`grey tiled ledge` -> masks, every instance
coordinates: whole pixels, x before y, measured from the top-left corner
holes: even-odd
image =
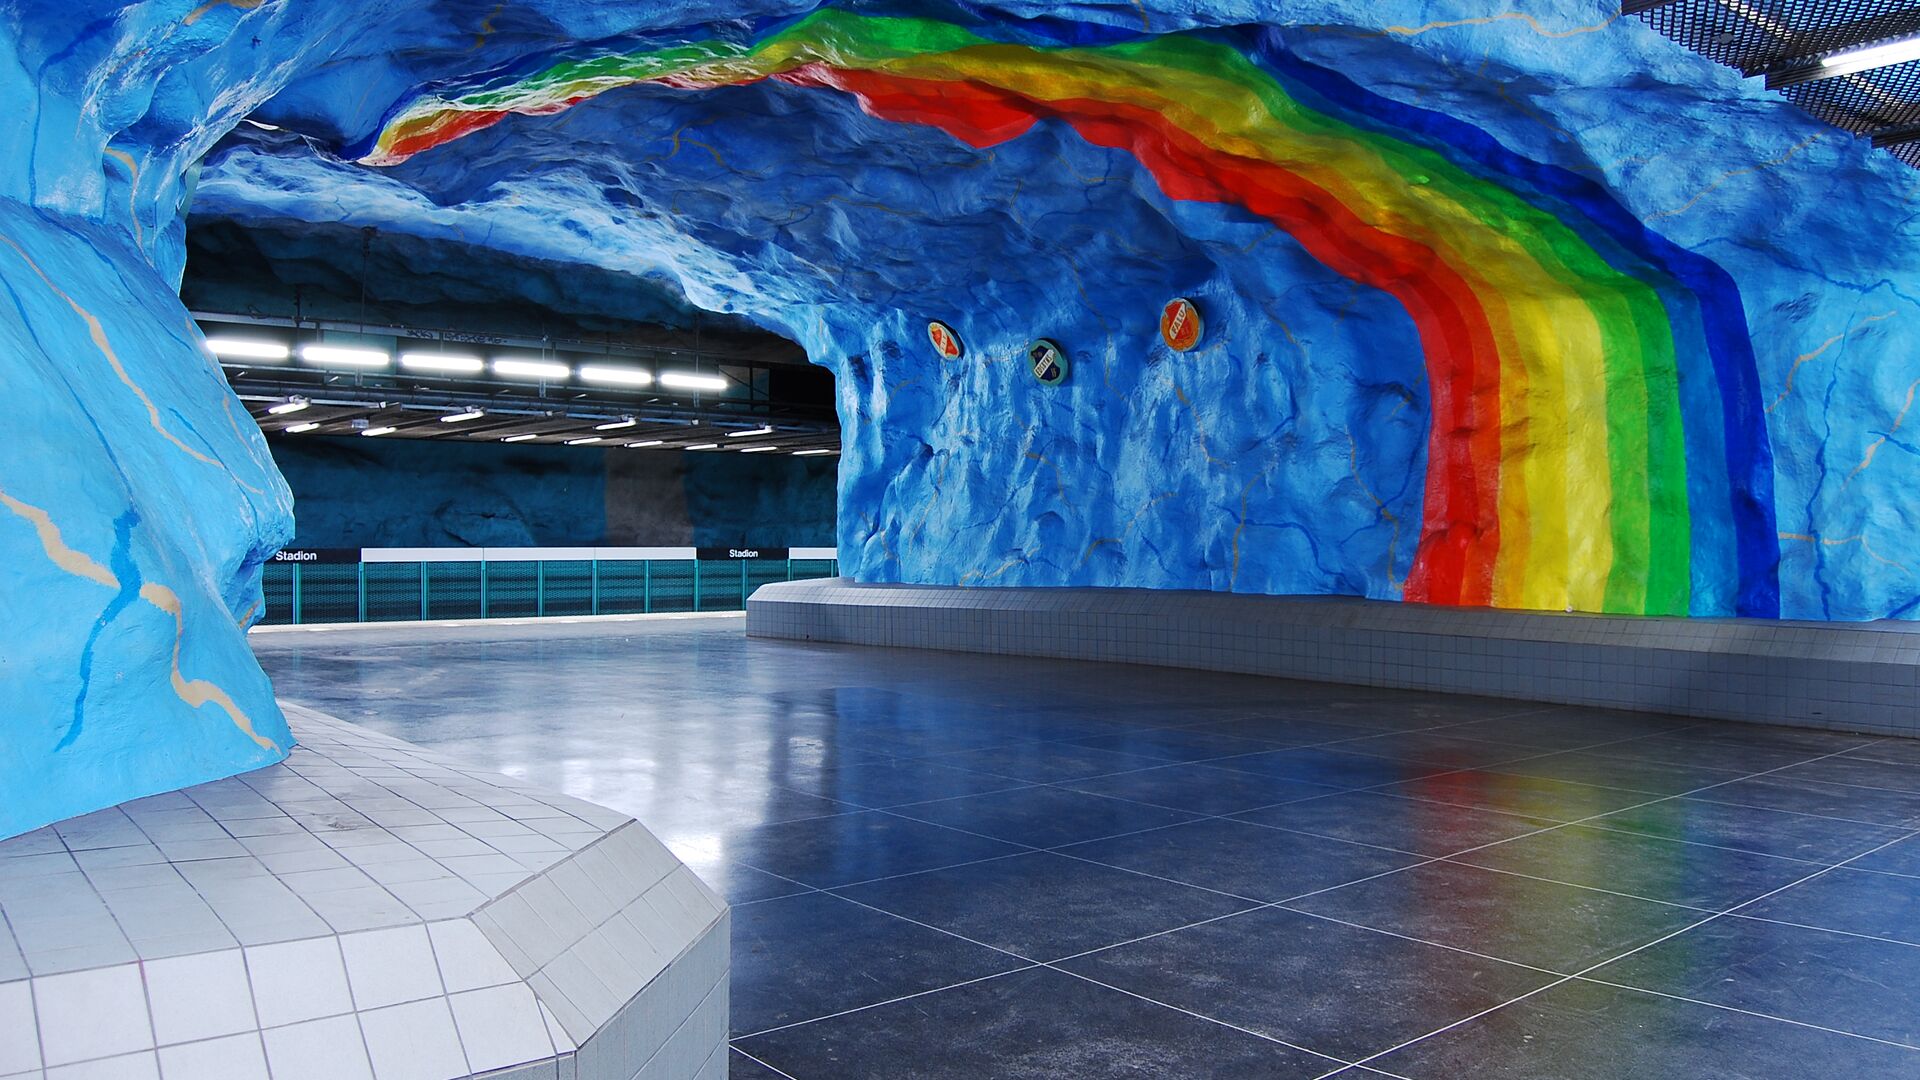
[[[624,815],[486,771],[293,705],[286,708],[299,745],[284,764],[74,818],[0,843],[0,1077],[20,1080],[443,1080],[471,1076],[536,1080],[720,1079],[727,1070],[728,908],[641,825]]]
[[[841,578],[764,585],[748,601],[747,632],[752,636],[1170,666],[1374,686],[1417,689],[1881,734],[1920,735],[1920,625],[1902,622],[1847,624],[1751,620],[1630,617],[1440,607],[1335,597],[1284,597],[1128,589],[1056,589],[863,585]]]

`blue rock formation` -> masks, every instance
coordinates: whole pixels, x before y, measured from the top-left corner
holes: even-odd
[[[1468,0],[851,3],[856,15],[930,17],[949,26],[887,62],[859,35],[830,35],[812,67],[753,52],[815,7],[801,0],[390,4],[161,0],[132,4],[6,0],[0,17],[0,142],[15,165],[0,176],[0,369],[13,430],[0,469],[0,679],[13,707],[0,729],[0,832],[265,762],[285,749],[285,730],[244,642],[262,558],[291,533],[286,491],[175,300],[189,193],[196,218],[294,230],[309,222],[463,245],[462,280],[514,297],[526,266],[592,268],[595,311],[624,274],[640,312],[690,304],[788,335],[837,375],[847,445],[840,469],[841,561],[861,580],[1150,586],[1823,619],[1910,617],[1920,596],[1920,448],[1907,421],[1920,375],[1901,328],[1917,318],[1914,174],[1593,0],[1543,0],[1518,13]],[[1061,70],[969,69],[982,56],[1108,49],[1071,78],[1099,76],[1146,43],[1256,74],[1343,131],[1353,234],[1331,240],[1298,208],[1214,191],[1230,177],[1167,157],[1182,129],[1299,167],[1249,113],[1190,116],[1143,144],[1114,116],[1034,104]],[[1409,226],[1474,247],[1480,306],[1553,312],[1533,328],[1548,340],[1615,301],[1664,304],[1647,386],[1562,360],[1558,345],[1501,354],[1504,412],[1483,406],[1396,286],[1431,285],[1432,265],[1381,267],[1390,246],[1355,238],[1471,188],[1480,225],[1437,211]],[[664,50],[734,49],[751,63],[545,102],[541,74],[606,60],[658,72]],[[1566,234],[1604,271],[1640,282],[1590,294],[1571,277],[1513,275],[1508,245]],[[407,154],[382,155],[410,119],[492,94],[530,107]],[[1180,294],[1200,302],[1209,332],[1196,352],[1172,354],[1154,333],[1160,304]],[[1066,386],[1038,386],[1017,357],[1039,335],[1062,342],[1073,362]],[[972,113],[914,93],[905,70],[924,83],[971,71]],[[966,355],[943,362],[924,338],[934,317],[959,329]],[[1602,405],[1551,390],[1563,378],[1609,379]],[[942,51],[956,34],[983,34],[977,53]]]

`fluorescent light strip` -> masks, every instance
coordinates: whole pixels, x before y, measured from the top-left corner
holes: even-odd
[[[387,367],[391,360],[387,353],[377,350],[309,344],[300,348],[301,359],[309,363],[326,366],[373,367]]]
[[[650,372],[637,369],[600,365],[583,365],[578,372],[580,378],[585,381],[611,385],[630,386],[650,386],[655,378]]]
[[[285,344],[268,341],[219,337],[206,339],[206,345],[216,356],[224,358],[284,361],[290,357],[292,351]]]
[[[537,438],[538,434],[520,434],[501,438],[502,443],[515,443],[529,440]]]
[[[1821,57],[1820,63],[1822,77],[1833,77],[1886,67],[1920,59],[1920,35]]]
[[[741,448],[741,453],[757,453],[775,451],[781,448],[776,445],[769,444]]]
[[[482,418],[487,414],[482,410],[475,409],[439,417],[439,421],[443,423],[460,423]]]
[[[268,408],[268,413],[272,415],[284,415],[306,410],[311,403],[304,399],[297,398]]]
[[[493,363],[493,369],[496,374],[549,379],[565,379],[572,371],[567,365],[553,362],[536,360],[504,359],[496,358]]]
[[[395,433],[398,429],[392,426],[384,426],[366,429],[360,432],[361,435],[367,437],[375,437]]]
[[[706,443],[702,444],[688,445],[682,448],[688,451],[710,450],[718,448],[719,444],[713,443]]]
[[[300,433],[317,429],[322,425],[312,422],[306,422],[288,426],[283,430],[287,433]]]
[[[618,430],[637,426],[638,422],[635,418],[628,417],[618,421],[597,425],[594,430],[601,431]]]
[[[731,438],[735,438],[773,434],[774,430],[771,426],[763,426],[754,429],[733,431],[727,433],[727,437]]]
[[[720,391],[727,389],[728,383],[726,378],[682,372],[665,372],[658,377],[663,386],[679,389]]]
[[[565,445],[573,446],[590,444],[602,442],[603,438],[599,436],[593,436],[567,440],[565,441]]]
[[[656,439],[625,444],[626,448],[641,448],[658,446],[663,445],[663,440]]]
[[[806,449],[808,450],[795,451],[793,456],[811,456],[831,454],[837,453],[837,451],[829,449]]]
[[[472,374],[482,371],[484,365],[478,357],[424,352],[408,352],[400,355],[400,366],[409,370]]]

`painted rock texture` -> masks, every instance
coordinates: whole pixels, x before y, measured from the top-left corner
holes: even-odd
[[[838,526],[842,565],[860,580],[991,585],[1101,585],[1301,593],[1557,610],[1855,620],[1911,616],[1920,590],[1919,449],[1906,422],[1920,371],[1903,329],[1916,319],[1915,174],[1593,0],[1542,0],[1519,10],[1467,0],[1139,0],[1138,4],[693,2],[79,3],[0,2],[0,141],[16,164],[0,177],[6,383],[16,429],[0,466],[4,676],[17,702],[0,744],[7,793],[27,771],[87,775],[84,795],[31,786],[6,826],[269,759],[280,728],[241,638],[261,559],[289,531],[287,498],[173,300],[184,218],[295,234],[361,229],[460,245],[459,287],[515,297],[528,266],[551,293],[581,266],[584,310],[616,307],[624,274],[635,313],[722,312],[792,337],[837,375],[845,437]],[[1205,337],[1179,354],[1160,339],[1159,313],[1176,296],[1196,303]],[[1024,353],[1036,338],[1059,343],[1069,374],[1059,386],[1036,381]],[[953,327],[966,349],[945,359],[926,336],[931,319]]]

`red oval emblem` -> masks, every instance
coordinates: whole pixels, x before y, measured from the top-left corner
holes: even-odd
[[[964,352],[964,347],[957,333],[948,325],[939,321],[931,321],[928,325],[929,338],[936,352],[945,359],[951,360],[960,358]]]
[[[1189,299],[1177,298],[1168,303],[1163,310],[1160,325],[1161,334],[1168,347],[1178,352],[1187,352],[1199,344],[1203,331],[1202,319],[1196,306]]]

